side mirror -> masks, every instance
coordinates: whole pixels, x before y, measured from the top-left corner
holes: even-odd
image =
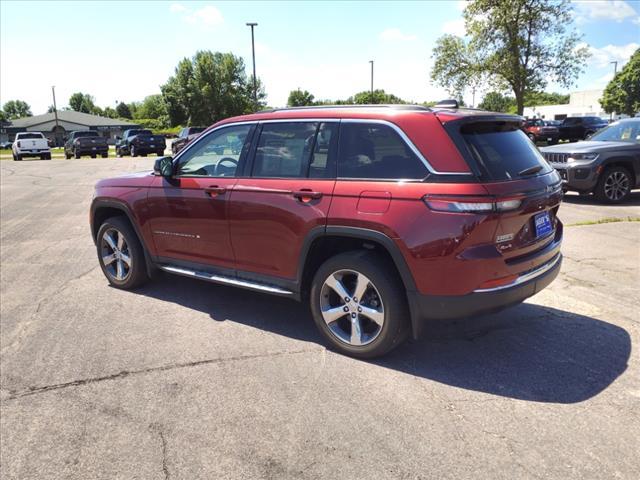
[[[162,177],[169,178],[173,176],[173,157],[169,156],[157,158],[154,164],[154,174]]]

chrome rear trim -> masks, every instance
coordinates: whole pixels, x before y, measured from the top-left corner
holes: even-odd
[[[534,279],[550,270],[559,262],[562,256],[559,252],[556,256],[546,263],[537,268],[519,276],[516,280],[506,285],[491,288],[481,289],[477,289],[472,293],[483,293],[499,291],[510,288]]]
[[[160,265],[161,269],[168,272],[212,282],[246,288],[274,294],[289,295],[293,295],[293,292],[273,286],[261,284],[244,280],[216,275],[205,272],[191,270],[180,267],[165,265]]]

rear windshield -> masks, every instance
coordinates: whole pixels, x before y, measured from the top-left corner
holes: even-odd
[[[91,131],[87,131],[85,132],[75,132],[75,136],[76,138],[85,137],[97,137],[99,133]]]
[[[18,139],[42,139],[43,137],[44,136],[40,133],[21,133],[19,134],[18,135]]]
[[[499,181],[519,179],[534,175],[539,175],[549,173],[551,168],[528,137],[516,125],[502,122],[495,123],[483,122],[463,126],[461,132],[472,155],[491,180]]]
[[[153,135],[151,131],[150,130],[146,130],[140,129],[142,130],[133,130],[130,132],[130,136],[137,135]]]

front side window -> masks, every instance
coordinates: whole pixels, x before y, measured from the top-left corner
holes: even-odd
[[[256,151],[252,173],[252,177],[271,178],[306,177],[309,160],[312,150],[318,124],[314,122],[288,122],[284,123],[265,123],[262,128]]]
[[[338,166],[338,178],[388,179],[422,179],[427,176],[428,172],[425,166],[417,156],[395,130],[388,125],[378,124],[344,122],[341,127]]]
[[[214,131],[201,140],[181,156],[178,175],[183,176],[229,177],[235,176],[244,144],[251,129],[252,125],[239,125],[224,128]]]

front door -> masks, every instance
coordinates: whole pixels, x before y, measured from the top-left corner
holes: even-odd
[[[251,164],[248,168],[249,175],[239,179],[232,192],[229,212],[231,236],[239,275],[266,275],[291,280],[296,278],[301,250],[305,239],[313,228],[325,226],[335,184],[335,151],[337,144],[338,123],[293,121],[262,124]]]
[[[236,172],[246,156],[248,141],[254,125],[236,125],[215,130],[199,140],[177,157],[176,173],[174,178],[157,177],[149,191],[148,202],[151,230],[157,252],[164,262],[177,260],[233,269],[235,262],[229,233],[228,214],[228,203],[232,189],[237,181]]]

